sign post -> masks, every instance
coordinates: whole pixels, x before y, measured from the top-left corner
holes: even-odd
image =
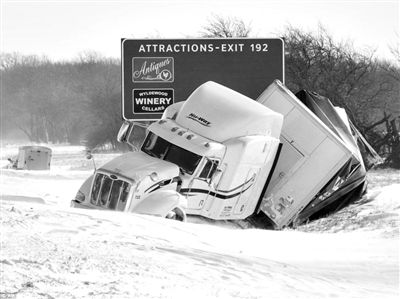
[[[122,60],[122,115],[125,120],[138,121],[147,121],[160,119],[165,109],[174,103],[186,100],[193,90],[207,81],[214,81],[254,99],[258,97],[265,88],[277,78],[284,83],[284,47],[282,39],[245,39],[173,39],[125,39],[121,40]]]

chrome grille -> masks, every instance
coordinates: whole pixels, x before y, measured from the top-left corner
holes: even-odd
[[[95,177],[91,193],[91,198],[90,200],[92,204],[98,206],[114,210],[124,211],[126,205],[127,199],[131,185],[127,182],[119,179],[115,179],[105,174],[97,173]]]

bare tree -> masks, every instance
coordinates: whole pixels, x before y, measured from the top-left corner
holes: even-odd
[[[386,71],[387,75],[394,79],[394,80],[400,84],[400,50],[399,46],[391,46],[390,49],[393,57],[393,61],[386,61],[382,63],[382,68]]]
[[[78,55],[78,61],[83,64],[93,64],[97,62],[100,62],[105,59],[104,58],[99,52],[91,50],[87,50],[80,52]]]
[[[204,26],[202,32],[200,33],[201,37],[212,38],[225,38],[244,37],[248,37],[251,32],[251,28],[250,24],[246,24],[244,21],[237,18],[229,17],[231,18],[224,18],[220,16],[215,16],[210,20],[209,20],[208,24]]]
[[[392,90],[393,86],[388,81],[381,78],[379,65],[372,51],[369,55],[359,53],[352,49],[351,44],[335,42],[325,29],[321,27],[318,33],[312,33],[289,27],[284,35],[287,54],[286,61],[286,72],[288,84],[292,90],[307,89],[317,92],[331,99],[335,104],[346,108],[353,121],[358,124],[365,122],[366,108],[377,109],[382,108],[382,102],[386,94]]]
[[[44,55],[40,56],[36,55],[22,55],[16,52],[12,52],[14,53],[0,53],[0,71],[3,71],[11,69],[16,67],[25,65],[26,66],[37,66],[41,65],[45,63],[49,63],[49,59],[45,56]]]
[[[399,70],[394,65],[375,59],[373,50],[367,54],[362,54],[354,50],[350,43],[336,42],[324,28],[320,27],[318,33],[305,32],[296,28],[288,27],[284,34],[286,50],[286,83],[291,90],[307,89],[318,93],[329,98],[335,105],[344,107],[353,122],[366,136],[369,142],[382,146],[381,139],[389,140],[386,133],[379,133],[375,130],[388,130],[389,126],[381,128],[387,117],[382,121],[382,113],[386,111],[396,120],[400,112],[400,108],[398,104],[399,85],[396,76]]]

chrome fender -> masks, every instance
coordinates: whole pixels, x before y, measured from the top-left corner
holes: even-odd
[[[177,215],[179,220],[186,221],[186,215],[184,211],[187,205],[187,200],[179,193],[173,190],[160,190],[151,193],[142,200],[138,205],[134,207],[133,212],[141,214],[145,214],[159,216],[165,218],[165,217],[170,218],[171,212]]]

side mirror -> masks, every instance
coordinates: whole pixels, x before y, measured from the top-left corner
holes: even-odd
[[[119,131],[117,135],[117,141],[122,143],[126,142],[130,131],[131,124],[129,122],[125,121],[121,126]]]
[[[88,160],[92,160],[93,165],[94,169],[95,172],[96,170],[96,166],[94,158],[92,154],[92,151],[91,150],[87,150],[86,153],[86,159]]]

